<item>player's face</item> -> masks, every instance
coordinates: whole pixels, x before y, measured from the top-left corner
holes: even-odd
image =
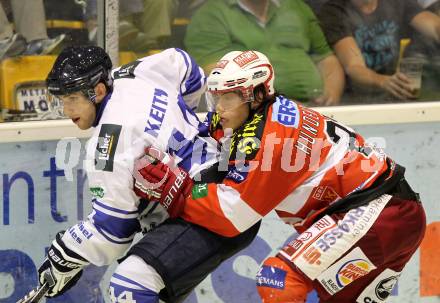
[[[64,115],[71,119],[80,129],[84,130],[88,129],[92,126],[96,116],[96,109],[94,104],[80,92],[76,92],[68,95],[61,96],[60,98],[63,103]]]
[[[220,123],[223,129],[229,128],[235,130],[241,126],[247,119],[249,115],[249,102],[244,100],[241,94],[237,92],[228,92],[217,96],[218,100],[216,104],[216,111],[220,117]]]

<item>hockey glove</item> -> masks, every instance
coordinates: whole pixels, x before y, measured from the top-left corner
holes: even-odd
[[[50,271],[51,275],[55,281],[55,283],[50,283],[51,287],[46,296],[49,297],[55,297],[61,295],[77,283],[81,276],[83,267],[89,263],[83,258],[66,247],[61,238],[64,232],[59,232],[49,249],[47,256],[38,270],[40,285],[46,283],[47,271]]]
[[[140,162],[135,164],[135,168],[139,173],[142,180],[138,180],[139,176],[135,181],[134,189],[137,195],[148,200],[158,200],[161,205],[166,209],[171,218],[177,218],[183,211],[185,203],[185,199],[190,195],[193,183],[188,173],[184,170],[174,165],[172,161],[166,161],[166,155],[155,149],[150,148],[146,149],[146,160],[144,157],[141,164]]]

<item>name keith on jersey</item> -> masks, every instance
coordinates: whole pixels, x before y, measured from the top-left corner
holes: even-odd
[[[168,104],[168,94],[164,91],[160,89],[155,88],[153,99],[149,115],[147,122],[147,125],[143,131],[149,134],[156,138],[158,135],[164,119]]]

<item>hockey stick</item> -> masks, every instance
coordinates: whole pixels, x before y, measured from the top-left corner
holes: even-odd
[[[51,287],[55,284],[55,280],[52,275],[52,274],[49,269],[44,272],[44,280],[45,280],[44,284],[43,284],[32,290],[21,299],[15,303],[37,303],[44,297]]]
[[[49,289],[50,288],[48,282],[45,282],[44,284],[32,290],[21,299],[18,301],[16,302],[19,303],[37,303],[42,299]]]

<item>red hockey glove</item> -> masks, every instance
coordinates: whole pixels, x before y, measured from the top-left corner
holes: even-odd
[[[190,195],[193,183],[188,173],[184,170],[178,167],[171,161],[165,162],[166,155],[164,153],[152,148],[146,148],[146,156],[139,160],[135,164],[135,171],[139,172],[140,176],[138,174],[135,179],[134,190],[137,195],[148,200],[158,200],[161,205],[166,209],[171,218],[176,218],[182,213],[186,198]]]
[[[135,161],[134,168],[134,191],[136,195],[149,201],[154,200],[159,200],[162,194],[162,190],[161,186],[162,184],[161,179],[157,180],[147,181],[153,177],[144,180],[144,176],[139,172],[150,165],[154,166],[163,163],[160,161],[165,161],[166,154],[159,150],[151,147],[145,148],[145,155],[141,158]]]

